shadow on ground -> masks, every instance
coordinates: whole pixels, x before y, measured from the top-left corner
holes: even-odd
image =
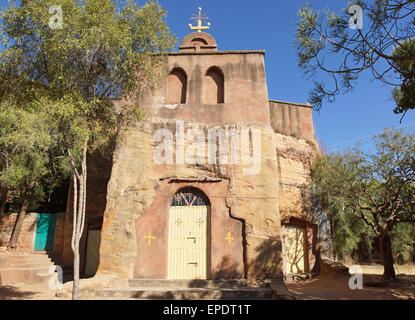
[[[25,291],[20,288],[9,285],[5,285],[0,287],[0,300],[7,300],[20,299],[31,298],[38,292],[29,291]]]
[[[415,275],[399,275],[395,281],[384,282],[380,280],[379,275],[365,274],[363,281],[364,282],[363,289],[357,289],[353,290],[349,288],[349,277],[345,276],[337,276],[337,277],[321,275],[315,277],[309,280],[299,281],[287,281],[286,283],[289,290],[295,295],[298,300],[415,300]]]

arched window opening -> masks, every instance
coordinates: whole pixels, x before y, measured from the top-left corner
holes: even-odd
[[[208,45],[208,44],[206,40],[201,38],[195,38],[191,41],[192,45]]]
[[[180,68],[174,68],[170,73],[167,78],[167,87],[166,104],[186,104],[187,80],[187,76],[184,70]]]
[[[186,188],[179,190],[173,197],[171,201],[171,206],[210,206],[210,204],[209,200],[205,194],[201,191],[197,189],[193,188]]]
[[[207,104],[219,104],[224,103],[224,75],[220,68],[216,67],[211,67],[206,73],[204,89],[204,102]]]

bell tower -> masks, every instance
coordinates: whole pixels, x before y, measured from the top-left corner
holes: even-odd
[[[189,25],[190,30],[196,30],[196,31],[188,35],[183,39],[179,49],[180,52],[188,52],[211,51],[217,51],[217,45],[215,39],[209,34],[202,30],[209,30],[211,24],[207,22],[207,25],[203,26],[203,20],[209,19],[202,12],[202,8],[200,7],[197,9],[199,10],[198,14],[195,14],[190,18],[197,21],[197,26]]]

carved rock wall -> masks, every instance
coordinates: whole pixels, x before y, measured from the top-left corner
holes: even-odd
[[[241,125],[238,129],[255,128],[261,131],[261,142],[260,171],[253,175],[244,174],[244,170],[251,165],[226,165],[194,164],[156,164],[153,157],[154,149],[159,144],[154,142],[154,132],[160,128],[168,128],[175,134],[176,122],[159,120],[151,123],[139,124],[126,130],[120,137],[114,152],[112,171],[107,193],[107,205],[104,217],[101,240],[99,274],[112,273],[127,277],[136,276],[144,266],[137,266],[139,253],[137,246],[138,240],[144,234],[138,234],[137,221],[150,210],[156,199],[158,193],[163,187],[163,180],[177,177],[193,179],[218,179],[227,183],[227,191],[222,195],[223,206],[227,207],[231,218],[242,223],[245,235],[246,243],[239,242],[239,248],[242,256],[235,258],[239,271],[241,262],[245,264],[245,271],[249,281],[253,282],[262,277],[276,277],[282,273],[281,263],[280,222],[278,208],[277,164],[275,150],[275,135],[271,128],[252,125]],[[213,126],[188,123],[186,129],[201,129],[206,131]],[[204,191],[209,198],[214,193],[207,186]],[[169,192],[170,197],[176,191],[173,187]],[[153,268],[156,262],[145,258],[151,263]],[[160,255],[157,259],[165,259]],[[158,277],[164,277],[161,272]],[[213,183],[205,181],[205,184]],[[158,223],[156,218],[154,224]]]

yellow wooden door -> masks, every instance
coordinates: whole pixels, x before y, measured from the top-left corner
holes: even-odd
[[[285,245],[286,267],[286,273],[293,273],[293,274],[305,272],[305,229],[298,226],[285,226]]]
[[[170,206],[169,225],[168,250],[168,279],[208,279],[207,259],[208,241],[208,206]]]

